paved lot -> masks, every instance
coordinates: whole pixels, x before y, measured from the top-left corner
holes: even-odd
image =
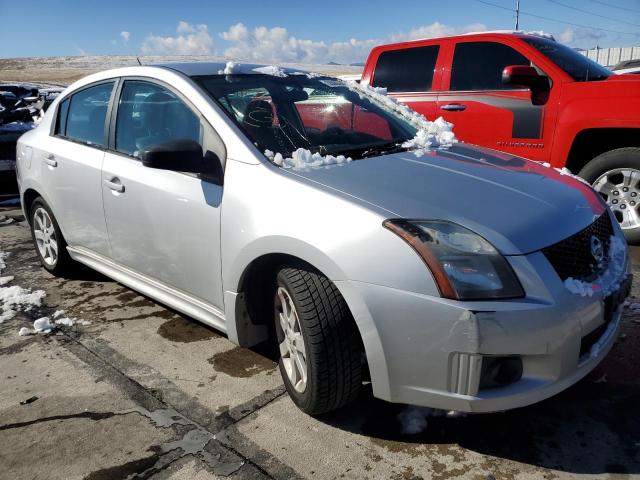
[[[0,249],[10,253],[4,275],[15,275],[14,284],[47,291],[43,307],[0,323],[0,479],[71,479],[116,480],[128,478],[203,479],[229,477],[233,479],[292,478],[471,479],[640,478],[640,385],[638,381],[640,354],[640,313],[625,312],[623,335],[605,362],[582,382],[562,394],[534,406],[505,413],[454,418],[428,418],[429,427],[418,435],[402,435],[398,415],[406,407],[375,400],[365,391],[357,406],[315,419],[300,413],[285,394],[275,363],[263,353],[235,347],[225,337],[87,269],[72,279],[56,279],[39,267],[25,224],[16,223],[0,226]],[[61,328],[57,334],[20,337],[17,330],[58,309],[92,323]],[[640,297],[637,284],[633,295]]]

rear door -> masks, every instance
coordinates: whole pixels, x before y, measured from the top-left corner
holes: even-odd
[[[446,91],[441,92],[438,101],[438,114],[454,124],[454,131],[457,137],[466,142],[486,146],[536,160],[545,160],[549,158],[553,135],[557,102],[553,88],[546,102],[536,105],[532,102],[530,89],[509,86],[502,83],[502,71],[508,65],[532,65],[537,68],[526,56],[513,46],[493,41],[462,41],[457,42],[453,51],[450,72],[445,73],[443,81]],[[539,73],[544,74],[539,68]]]
[[[199,142],[205,152],[210,151],[225,159],[224,146],[219,136],[194,107],[169,85],[145,79],[125,79],[121,86],[112,120],[110,149],[105,155],[102,178],[102,194],[113,259],[119,264],[222,309],[223,305],[220,248],[220,209],[223,187],[203,180],[194,174],[145,167],[140,160],[141,150],[172,140],[187,139]]]
[[[441,46],[437,44],[428,45],[382,51],[377,58],[371,82],[372,87],[385,87],[389,95],[404,103],[431,120],[435,119],[437,108],[437,92],[435,91],[439,77],[436,73],[436,67]]]
[[[67,242],[70,246],[82,246],[103,255],[109,255],[109,246],[102,204],[101,183],[101,171],[107,139],[106,119],[108,115],[110,101],[116,86],[115,79],[87,86],[67,97],[59,103],[56,113],[56,119],[42,159],[42,177],[51,207],[61,226]]]

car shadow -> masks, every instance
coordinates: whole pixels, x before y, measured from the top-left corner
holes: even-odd
[[[370,388],[363,392],[358,402],[339,411],[321,416],[320,420],[334,427],[367,436],[372,442],[393,452],[404,452],[414,456],[424,454],[423,444],[433,444],[441,446],[454,445],[484,455],[506,459],[534,466],[576,474],[625,474],[640,473],[639,437],[640,419],[636,409],[640,394],[640,388],[634,380],[628,383],[604,382],[606,371],[600,367],[579,383],[554,397],[531,406],[499,413],[466,415],[461,417],[428,416],[430,410],[412,407],[425,414],[427,425],[424,431],[413,435],[404,433],[400,415],[408,406],[389,403],[373,397]]]

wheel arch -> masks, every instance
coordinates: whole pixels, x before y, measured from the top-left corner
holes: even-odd
[[[293,266],[310,268],[325,276],[335,284],[345,301],[358,330],[364,349],[366,362],[375,390],[382,393],[389,389],[388,374],[381,341],[374,323],[364,301],[346,279],[337,265],[320,251],[321,257],[316,257],[316,263],[307,255],[276,251],[261,253],[245,264],[237,278],[234,291],[225,290],[225,314],[229,339],[240,346],[249,347],[269,339],[274,332],[272,328],[273,318],[270,291],[262,287],[274,281],[279,269],[285,266]],[[318,258],[325,260],[317,262]]]
[[[582,168],[595,158],[603,153],[620,148],[629,147],[640,147],[640,129],[636,128],[587,128],[578,132],[573,141],[567,157],[566,167],[574,174],[578,174]]]

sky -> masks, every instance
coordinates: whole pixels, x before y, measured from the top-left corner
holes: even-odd
[[[369,0],[365,2],[353,0],[261,0],[184,0],[169,2],[161,0],[76,0],[56,1],[36,0],[27,12],[17,8],[15,0],[0,0],[0,14],[5,18],[0,29],[0,58],[43,56],[180,54],[219,55],[241,60],[313,63],[352,63],[364,61],[371,47],[381,43],[486,30],[514,28],[516,0]],[[520,30],[544,30],[572,47],[586,48],[640,45],[640,0],[520,0]]]

